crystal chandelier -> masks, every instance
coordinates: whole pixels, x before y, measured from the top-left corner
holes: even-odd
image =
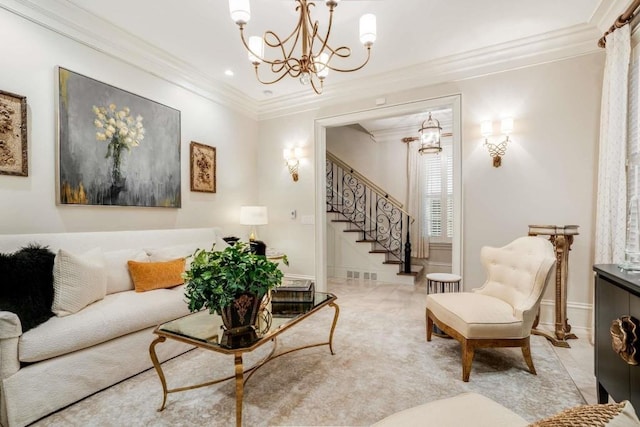
[[[332,48],[328,43],[332,27],[333,13],[340,0],[325,0],[326,5],[329,9],[329,20],[326,34],[319,34],[319,22],[311,19],[311,8],[316,3],[305,0],[294,0],[297,4],[296,10],[299,14],[297,25],[287,37],[282,38],[270,30],[264,32],[264,37],[252,36],[247,43],[244,33],[244,28],[250,19],[250,0],[229,0],[230,11],[232,20],[238,25],[242,42],[248,52],[248,58],[254,66],[257,79],[264,84],[271,84],[279,82],[287,75],[294,78],[298,78],[303,85],[311,84],[314,91],[318,94],[322,93],[324,80],[328,75],[330,70],[341,72],[351,72],[359,70],[368,63],[371,55],[371,48],[376,38],[376,17],[372,14],[365,14],[360,19],[360,40],[367,51],[367,56],[364,62],[358,66],[351,68],[340,68],[334,65],[333,61],[347,58],[351,56],[351,48],[344,46]],[[258,69],[262,62],[269,65],[275,76],[272,80],[265,80],[261,79]],[[278,57],[271,59],[267,59],[264,54],[265,45],[277,52]]]

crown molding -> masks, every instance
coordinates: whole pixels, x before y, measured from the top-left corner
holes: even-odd
[[[556,61],[600,51],[596,43],[600,35],[599,30],[591,24],[580,24],[568,28],[522,39],[437,59],[390,72],[334,85],[325,85],[323,94],[319,96],[307,91],[259,102],[258,119],[265,120],[298,112],[313,110],[338,104],[342,102],[373,98],[391,93],[448,82],[457,81],[543,63]]]
[[[0,7],[50,30],[124,62],[212,101],[225,106],[253,118],[257,118],[257,105],[254,99],[171,55],[167,52],[146,42],[126,31],[74,4],[63,0],[0,0]]]
[[[601,0],[588,23],[596,26],[599,30],[602,33],[606,32],[609,28],[631,3],[631,0]]]

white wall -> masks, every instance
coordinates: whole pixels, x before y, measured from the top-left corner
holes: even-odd
[[[580,235],[576,237],[570,256],[568,293],[570,322],[575,326],[590,326],[588,304],[592,303],[592,272],[595,194],[600,101],[604,55],[598,53],[579,57],[411,91],[387,94],[387,106],[455,94],[462,94],[463,223],[464,227],[463,256],[463,272],[466,289],[481,285],[484,275],[479,259],[480,248],[484,245],[501,246],[527,233],[529,224],[576,224],[580,226]],[[375,100],[366,98],[351,103],[260,122],[260,143],[261,157],[270,157],[280,153],[287,139],[293,134],[310,147],[314,144],[312,120],[375,108]],[[275,189],[285,168],[282,162],[266,161],[261,170],[260,194],[266,201],[275,196],[279,205],[295,205],[308,212],[313,212],[312,182],[306,181],[314,176],[313,152],[308,149],[308,163],[299,170],[304,183],[293,184],[295,191],[278,193]],[[485,119],[497,120],[503,115],[511,115],[515,120],[515,131],[501,168],[493,168],[479,131],[480,122]],[[309,232],[304,235],[304,246],[290,239],[286,250],[293,252],[312,247],[314,236]],[[279,234],[287,234],[293,231],[287,222],[279,229],[270,225],[269,231],[276,242]],[[313,274],[312,264],[304,264],[308,274]],[[552,300],[552,288],[544,297]]]
[[[314,121],[314,113],[303,113],[292,117],[288,116],[259,123],[259,144],[258,171],[259,181],[254,184],[259,193],[259,203],[267,206],[269,215],[269,224],[260,228],[260,236],[270,246],[287,254],[291,265],[284,269],[285,273],[315,276],[315,264],[314,239],[315,225],[314,210],[315,192],[313,139]],[[301,147],[304,157],[301,161],[299,169],[299,180],[294,183],[283,159],[283,148]],[[296,220],[290,218],[290,210],[296,210],[297,214]],[[307,225],[302,222],[312,222]]]
[[[401,137],[377,137],[374,142],[366,133],[347,126],[327,128],[326,148],[340,159],[346,162],[357,171],[361,173],[401,203],[406,203],[407,193],[406,160],[407,156],[406,145],[401,142]]]
[[[257,122],[127,64],[48,30],[0,8],[0,39],[5,40],[2,44],[2,64],[0,68],[0,89],[26,96],[28,104],[29,177],[0,176],[0,233],[26,233],[173,228],[221,226],[225,234],[238,234],[246,231],[238,225],[240,205],[257,203],[258,194],[256,161]],[[181,114],[182,209],[161,208],[57,206],[55,198],[56,120],[56,66],[61,66],[180,110]],[[189,144],[191,140],[217,147],[217,194],[189,192]]]

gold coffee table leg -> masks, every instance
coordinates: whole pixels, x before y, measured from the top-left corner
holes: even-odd
[[[162,385],[163,391],[163,399],[161,407],[157,411],[161,411],[165,408],[167,397],[168,391],[165,377],[158,359],[157,355],[155,351],[155,346],[159,343],[163,342],[167,339],[161,335],[150,344],[149,352],[153,365],[156,370]]]
[[[329,342],[329,346],[331,354],[333,355],[335,354],[333,348],[333,337],[339,315],[339,306],[333,302],[328,305],[335,309],[335,312],[333,321],[330,332]]]
[[[241,427],[242,423],[242,408],[243,396],[244,374],[242,356],[241,354],[236,354],[234,358],[235,368],[236,395],[236,426]]]

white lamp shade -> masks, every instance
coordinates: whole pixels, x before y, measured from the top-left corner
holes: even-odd
[[[510,135],[513,131],[514,125],[513,118],[508,117],[510,118],[506,118],[502,119],[501,124],[501,133],[505,135]]]
[[[267,206],[242,206],[240,212],[240,225],[264,225],[268,224]]]
[[[288,148],[283,149],[283,158],[288,161],[289,160],[299,160],[302,156],[303,152],[301,147],[295,147],[294,149]]]
[[[264,43],[262,37],[256,36],[251,36],[249,39],[249,46],[250,50],[248,52],[248,58],[252,64],[260,64],[264,55]]]
[[[250,19],[250,4],[249,0],[229,0],[229,4],[230,14],[233,21],[237,24],[246,24]]]
[[[363,45],[367,47],[371,46],[375,42],[377,33],[376,30],[376,16],[372,14],[364,14],[360,19],[360,40]]]
[[[481,122],[481,135],[485,137],[491,136],[493,133],[493,124],[490,120],[486,120],[486,121]]]

